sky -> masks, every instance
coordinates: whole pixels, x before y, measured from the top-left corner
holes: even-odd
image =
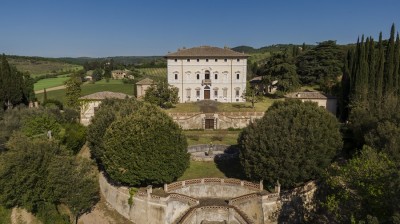
[[[300,44],[304,43],[313,44],[326,40],[335,40],[340,44],[354,43],[361,34],[376,38],[382,30],[384,38],[388,38],[390,27],[394,22],[400,30],[400,0],[274,0],[111,0],[0,0],[0,53],[17,55],[51,57],[77,57],[140,56],[163,55],[183,47],[192,47],[206,45],[221,47],[233,47],[245,45],[257,48],[274,44]]]

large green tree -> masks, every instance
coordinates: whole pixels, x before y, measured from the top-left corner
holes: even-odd
[[[400,211],[399,202],[400,204],[400,173],[396,164],[385,154],[365,145],[361,153],[343,165],[333,164],[328,171],[326,179],[323,180],[325,195],[324,193],[321,202],[322,207],[326,209],[327,214],[332,223],[346,223],[364,221],[375,220],[380,223],[399,223],[394,221],[395,217],[395,213]]]
[[[286,50],[282,53],[274,53],[266,62],[263,68],[262,75],[263,73],[263,79],[266,85],[270,85],[272,81],[278,80],[277,84],[278,90],[284,92],[295,91],[300,87],[300,83],[299,78],[296,71],[296,67],[294,59]]]
[[[150,86],[146,91],[144,98],[144,100],[152,104],[158,105],[159,107],[164,108],[171,108],[175,103],[176,105],[179,101],[178,93],[179,89],[170,85],[165,81],[160,81],[155,84]]]
[[[93,168],[86,159],[78,160],[69,154],[69,152],[59,145],[57,141],[50,141],[44,138],[29,138],[19,132],[15,132],[7,144],[7,151],[0,154],[0,204],[4,205],[9,208],[17,206],[23,207],[34,213],[41,211],[41,206],[48,204],[57,205],[61,203],[67,205],[76,217],[88,210],[98,201],[98,190],[97,179],[93,172]],[[45,222],[49,223],[50,219]]]
[[[88,138],[90,148],[95,156],[113,180],[126,184],[138,186],[153,184],[159,185],[163,183],[174,181],[183,174],[189,163],[189,156],[187,153],[187,142],[181,128],[167,115],[156,106],[143,102],[139,102],[134,99],[128,99],[124,100],[110,100],[103,102],[96,114],[89,127]]]
[[[77,75],[75,75],[73,76],[65,82],[66,90],[66,105],[71,108],[74,109],[78,110],[79,108],[79,102],[78,100],[81,95],[81,88],[82,82],[81,78]]]
[[[34,81],[27,73],[25,74],[17,70],[16,67],[9,64],[4,54],[1,56],[0,71],[0,107],[3,109],[12,108],[12,107],[22,103],[27,104],[34,99],[35,95],[34,94],[33,87]]]
[[[297,58],[297,72],[303,84],[319,84],[327,87],[331,87],[338,82],[342,74],[343,61],[344,51],[336,43],[336,41],[330,40],[319,43],[315,48],[312,48],[306,51]]]
[[[271,185],[278,180],[285,187],[291,187],[308,180],[320,177],[324,170],[331,162],[333,158],[342,147],[341,135],[339,131],[339,124],[335,117],[324,109],[317,106],[317,104],[310,102],[303,103],[297,100],[291,100],[287,101],[274,103],[267,111],[263,118],[251,124],[241,132],[238,141],[240,148],[240,161],[248,178],[255,180],[264,179],[266,183]]]

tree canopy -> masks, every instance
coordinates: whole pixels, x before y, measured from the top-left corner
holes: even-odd
[[[17,70],[15,66],[9,65],[9,64],[4,54],[1,56],[0,69],[0,109],[4,109],[11,108],[19,104],[28,104],[29,102],[34,100],[35,96],[33,87],[34,81],[28,73],[23,73]]]
[[[338,77],[339,78],[342,74],[343,61],[344,53],[342,49],[336,44],[336,41],[331,40],[327,41],[320,42],[315,48],[312,48],[300,55],[297,59],[297,71],[299,75],[300,79],[303,84],[320,84],[324,85],[331,86],[339,81]]]
[[[286,50],[282,53],[274,53],[266,62],[263,68],[263,78],[267,85],[270,85],[272,81],[278,80],[277,86],[279,91],[285,92],[294,91],[300,87],[300,83],[298,75],[296,71],[296,67],[294,59]]]
[[[40,207],[43,205],[57,205],[61,203],[66,204],[70,209],[75,217],[77,217],[89,209],[97,202],[98,196],[98,188],[97,179],[90,162],[84,159],[78,160],[70,155],[68,151],[64,149],[55,141],[50,141],[44,138],[29,138],[19,132],[15,132],[7,144],[7,151],[0,154],[0,203],[8,207],[20,206],[25,208],[34,213],[42,212],[46,213],[51,211],[42,211]]]
[[[169,116],[153,105],[137,101],[134,99],[127,99],[125,100],[110,100],[103,102],[89,127],[89,132],[88,139],[91,150],[101,164],[112,179],[121,183],[138,186],[152,184],[159,185],[163,183],[172,182],[182,175],[189,163],[189,156],[187,153],[187,142],[182,130]]]
[[[291,100],[282,102],[275,102],[267,111],[263,118],[251,124],[241,132],[238,141],[240,148],[240,160],[248,179],[257,180],[263,179],[268,184],[272,185],[278,180],[285,187],[290,187],[308,180],[320,177],[324,170],[330,163],[342,146],[342,141],[338,122],[335,117],[324,109],[317,106],[317,104],[310,102],[303,103],[297,100]]]
[[[150,86],[146,91],[144,98],[144,100],[152,104],[158,105],[159,107],[164,108],[170,108],[175,104],[179,102],[179,100],[178,93],[179,89],[170,85],[165,81],[159,81],[155,84]]]

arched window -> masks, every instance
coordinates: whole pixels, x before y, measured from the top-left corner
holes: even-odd
[[[205,72],[205,79],[210,79],[210,72],[211,71],[207,70]]]
[[[236,75],[237,80],[238,79],[240,78],[240,74],[238,72]]]

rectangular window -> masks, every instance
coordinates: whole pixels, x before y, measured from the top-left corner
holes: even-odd
[[[223,97],[225,97],[226,99],[227,95],[227,89],[223,89]]]
[[[214,97],[218,97],[218,90],[214,90]]]
[[[240,59],[237,59],[237,62],[240,62]]]
[[[227,62],[227,59],[224,59],[224,62]]]
[[[215,59],[215,62],[218,62],[218,59]]]
[[[215,74],[215,78],[217,81],[218,77],[218,74]]]
[[[178,78],[178,74],[175,74],[175,80],[179,79]]]
[[[236,90],[236,97],[239,97],[239,90]]]
[[[200,90],[197,90],[196,93],[196,97],[200,97]]]
[[[197,59],[197,63],[198,62],[201,60]]]
[[[238,80],[240,77],[240,75],[238,74],[236,74]]]
[[[177,62],[177,59],[174,59],[175,62]]]
[[[206,59],[206,61],[207,63],[209,59]]]
[[[190,98],[191,94],[191,89],[187,89],[186,92],[187,98]]]
[[[190,62],[190,59],[187,59],[187,62]]]

